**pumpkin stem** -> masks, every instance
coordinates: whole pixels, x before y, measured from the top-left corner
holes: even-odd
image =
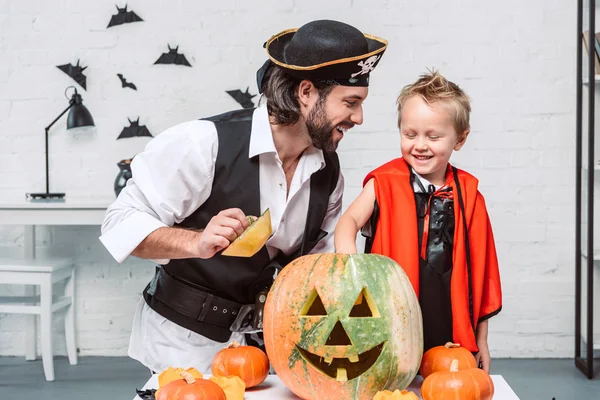
[[[459,343],[447,342],[444,347],[449,348],[456,348],[460,347],[460,344]]]
[[[192,384],[196,382],[195,378],[190,373],[186,371],[181,371],[180,374],[186,382],[188,384]]]
[[[232,348],[236,348],[240,347],[240,343],[235,341],[234,341],[230,343],[224,348],[228,349]]]
[[[450,372],[457,372],[459,370],[458,367],[459,360],[457,359],[452,359],[450,367]]]

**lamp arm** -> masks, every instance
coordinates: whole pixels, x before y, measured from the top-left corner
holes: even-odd
[[[47,131],[62,117],[65,113],[73,107],[74,103],[74,102],[71,101],[68,107],[57,117],[44,129]]]
[[[48,144],[49,140],[48,135],[49,130],[67,111],[73,107],[74,103],[75,102],[71,101],[68,107],[45,128],[45,159],[46,181],[46,193],[49,193],[49,154]]]

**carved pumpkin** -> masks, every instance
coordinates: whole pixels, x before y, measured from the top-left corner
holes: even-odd
[[[457,344],[449,342],[442,346],[437,346],[430,349],[423,355],[423,357],[420,368],[420,372],[424,379],[435,372],[450,371],[450,368],[452,360],[457,360],[458,364],[458,370],[468,369],[477,367],[476,359],[470,351]]]
[[[406,390],[399,391],[397,388],[394,392],[387,390],[379,392],[374,396],[373,400],[419,400],[419,397],[413,392]]]
[[[264,341],[272,366],[285,385],[303,399],[372,399],[376,392],[389,388],[406,388],[416,375],[421,360],[423,345],[421,311],[411,283],[401,267],[388,257],[368,254],[312,254],[296,259],[280,272],[268,295],[264,311]]]
[[[180,373],[183,379],[173,380],[156,392],[156,400],[227,400],[226,395],[219,385],[209,380],[201,379],[196,379],[189,373],[185,371]]]
[[[269,208],[256,220],[250,220],[250,224],[241,235],[234,240],[221,254],[225,256],[251,257],[259,251],[266,243],[272,232],[271,218]],[[250,219],[253,217],[247,217]]]
[[[236,342],[232,342],[224,349],[218,352],[214,358],[211,365],[211,370],[213,375],[226,377],[232,375],[237,376],[243,380],[246,388],[254,387],[264,381],[268,375],[270,366],[267,356],[263,351],[256,347],[250,346],[241,346]]]
[[[494,393],[494,386],[491,378],[484,370],[477,368],[458,370],[458,360],[452,360],[449,372],[435,372],[425,379],[421,388],[421,394],[424,400],[445,400],[449,399],[472,400],[491,400]]]

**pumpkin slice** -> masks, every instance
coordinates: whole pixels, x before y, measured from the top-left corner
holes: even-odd
[[[395,391],[386,390],[378,392],[374,396],[373,400],[419,400],[419,397],[413,392],[406,390],[399,391],[401,390],[396,389]]]
[[[245,383],[239,376],[232,376],[227,377],[213,376],[209,377],[209,380],[219,385],[225,393],[227,400],[243,400],[245,391]]]
[[[272,233],[271,218],[269,209],[267,209],[259,218],[251,222],[250,226],[225,249],[222,253],[222,255],[240,257],[251,257],[259,251],[265,244],[271,235]]]

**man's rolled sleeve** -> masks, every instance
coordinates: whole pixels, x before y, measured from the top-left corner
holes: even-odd
[[[114,226],[100,237],[100,240],[117,262],[122,263],[149,234],[159,228],[168,226],[159,220],[143,212],[134,212],[126,219]],[[153,260],[164,265],[169,260]]]
[[[115,201],[107,210],[103,224],[100,240],[114,258],[120,263],[131,254],[146,237],[158,228],[171,226],[182,221],[201,206],[210,195],[214,176],[214,165],[218,149],[218,139],[214,124],[207,121],[192,121],[175,126],[167,130],[149,142],[144,151],[136,156],[131,164],[132,176]],[[153,260],[164,265],[170,260]]]

